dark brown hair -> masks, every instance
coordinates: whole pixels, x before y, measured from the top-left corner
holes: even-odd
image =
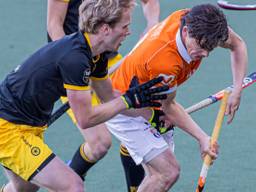
[[[224,14],[220,9],[213,5],[209,4],[203,4],[195,6],[191,9],[182,17],[181,22],[181,29],[185,26],[189,27],[188,28],[188,32],[190,37],[195,38],[200,47],[208,51],[210,51],[217,47],[220,44],[225,42],[228,38],[228,26],[226,18]]]

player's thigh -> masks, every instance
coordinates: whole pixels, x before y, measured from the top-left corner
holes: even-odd
[[[145,164],[144,165],[151,174],[158,173],[158,174],[162,174],[166,172],[179,171],[179,165],[177,160],[174,154],[170,149],[167,149],[161,153]]]
[[[83,136],[87,143],[91,144],[95,144],[100,142],[101,143],[105,145],[111,145],[111,135],[107,128],[105,124],[99,124],[99,125],[86,129],[81,129],[79,128]]]
[[[83,182],[77,174],[62,161],[59,157],[55,156],[31,181],[31,182],[39,184],[41,186],[59,191],[63,191],[70,187],[70,183],[72,185],[78,185],[82,186]]]

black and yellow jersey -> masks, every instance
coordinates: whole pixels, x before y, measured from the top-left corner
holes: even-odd
[[[42,126],[46,124],[51,114],[54,104],[60,97],[66,95],[66,89],[79,90],[86,90],[90,89],[89,84],[89,78],[95,78],[100,80],[108,77],[107,66],[107,59],[104,53],[93,59],[90,47],[90,42],[87,35],[79,32],[66,36],[59,40],[50,43],[41,48],[27,59],[7,76],[0,85],[0,117],[8,121],[19,124],[25,124],[33,126]]]

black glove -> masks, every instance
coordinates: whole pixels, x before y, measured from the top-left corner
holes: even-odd
[[[132,108],[153,107],[160,107],[161,105],[162,104],[158,102],[158,100],[162,100],[167,98],[167,94],[166,93],[162,93],[160,92],[166,91],[170,88],[166,85],[154,88],[151,88],[155,85],[159,83],[163,80],[163,77],[158,77],[140,85],[139,86],[138,79],[135,75],[130,83],[130,87],[122,97],[125,102],[127,106],[127,108]]]
[[[161,134],[163,134],[174,128],[173,124],[168,127],[165,126],[165,124],[164,120],[161,120],[160,117],[165,115],[163,111],[162,110],[154,109],[153,108],[153,113],[151,119],[150,117],[149,121],[154,128],[158,130],[157,131]]]

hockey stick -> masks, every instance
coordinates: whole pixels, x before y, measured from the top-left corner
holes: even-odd
[[[222,99],[224,92],[224,90],[222,90],[215,94],[214,94],[203,100],[202,101],[195,104],[190,107],[189,107],[185,110],[189,113],[192,113],[197,111],[210,105],[216,102],[221,99]],[[50,125],[61,116],[68,110],[70,106],[69,106],[68,102],[66,102],[52,114],[48,123],[48,127]],[[244,78],[243,83],[243,88],[245,88],[256,82],[256,72],[255,72]],[[226,89],[232,90],[233,86],[229,86],[231,87],[227,87]]]
[[[54,122],[66,112],[70,107],[69,103],[67,102],[65,103],[54,112],[51,116],[47,124],[47,126],[49,126]]]
[[[219,0],[217,3],[220,7],[224,9],[235,10],[242,10],[240,11],[249,10],[256,10],[256,4],[245,4],[243,0],[242,4],[240,4],[230,3],[229,1]]]
[[[226,107],[228,98],[230,91],[224,91],[223,99],[222,100],[217,117],[215,123],[211,138],[211,145],[213,145],[218,139],[220,132],[222,124],[224,118],[225,112]],[[200,173],[200,177],[199,178],[197,187],[196,192],[202,192],[204,188],[208,171],[212,161],[211,157],[207,154],[204,159],[203,165]]]
[[[216,102],[221,99],[222,99],[225,90],[229,90],[232,91],[233,87],[234,86],[230,86],[226,88],[212,95],[211,95],[207,98],[191,106],[186,109],[187,112],[190,113],[197,111],[210,105]],[[242,87],[245,88],[256,82],[256,72],[254,72],[244,78]]]

